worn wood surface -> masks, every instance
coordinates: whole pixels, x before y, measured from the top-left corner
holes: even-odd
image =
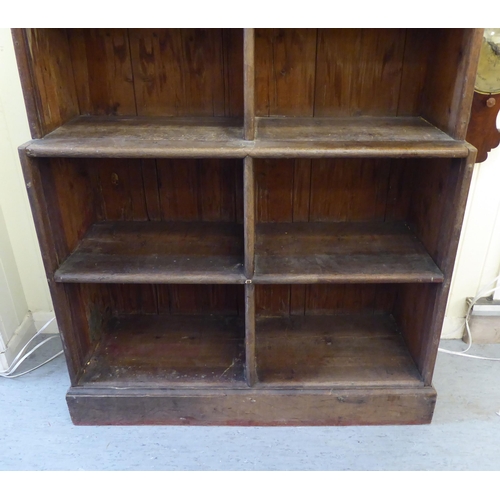
[[[244,31],[244,136],[246,140],[254,140],[255,130],[255,66],[254,61],[255,43],[254,28],[245,28]]]
[[[243,367],[244,361],[244,341],[243,322],[237,317],[192,316],[127,315],[113,318],[109,321],[106,332],[94,354],[87,364],[78,384],[88,386],[96,385],[116,387],[175,387],[224,386],[230,384],[244,383]]]
[[[245,302],[246,306],[245,313],[245,375],[248,386],[253,386],[257,382],[256,349],[256,336],[255,313],[255,286],[252,284],[245,284]]]
[[[256,285],[255,292],[255,307],[257,316],[286,316],[350,315],[354,317],[357,314],[383,314],[388,315],[392,313],[400,286],[395,284],[325,284],[299,285],[295,284],[289,285],[273,284],[269,285]]]
[[[373,387],[422,386],[423,382],[393,319],[382,315],[332,315],[282,318],[264,317],[257,318],[256,327],[257,335],[256,352],[259,382],[265,384],[287,387]]]
[[[424,247],[412,233],[402,224],[390,223],[269,223],[257,225],[255,283],[376,282],[440,282],[444,279],[442,273],[429,256]]]
[[[65,346],[72,384],[67,400],[75,423],[94,424],[178,423],[279,425],[423,423],[431,420],[436,395],[430,384],[475,153],[464,141],[481,30],[407,29],[272,29],[27,29],[13,32],[34,141],[24,146],[22,157],[48,279]]]
[[[116,117],[82,116],[69,122],[44,138],[33,142],[27,146],[28,155],[35,156],[158,158],[165,157],[229,157],[240,158],[248,155],[256,157],[344,157],[348,156],[411,157],[463,157],[467,155],[467,148],[463,142],[454,140],[421,118],[409,117],[364,118],[256,118],[256,141],[244,140],[243,124],[239,118],[202,117],[198,118],[134,117]]]
[[[246,157],[244,161],[244,203],[245,207],[244,228],[244,235],[245,247],[244,251],[245,267],[245,275],[247,279],[252,279],[254,273],[255,255],[254,257],[255,245],[255,179],[254,175],[253,162],[250,157]]]
[[[55,274],[55,280],[62,282],[135,283],[235,283],[244,282],[243,259],[243,227],[234,223],[156,222],[128,222],[101,222],[92,226],[73,253],[59,268]]]
[[[68,392],[67,401],[73,422],[77,425],[263,425],[286,426],[315,425],[405,425],[430,423],[436,402],[436,391],[431,387],[413,388],[329,390],[266,390],[261,388],[253,390],[182,390],[168,391],[164,390],[130,391],[106,389],[73,388]]]

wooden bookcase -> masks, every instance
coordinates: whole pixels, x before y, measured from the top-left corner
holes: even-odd
[[[33,140],[19,148],[55,310],[62,335],[71,382],[67,400],[74,424],[317,425],[430,423],[436,399],[432,376],[475,153],[465,141],[482,30],[450,29],[21,29],[13,32]]]

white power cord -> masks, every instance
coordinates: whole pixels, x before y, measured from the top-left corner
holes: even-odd
[[[467,331],[468,337],[468,345],[466,349],[462,351],[451,351],[446,349],[440,348],[438,349],[440,352],[466,357],[477,359],[496,361],[500,361],[500,358],[494,358],[474,355],[470,354],[466,354],[472,346],[473,341],[472,338],[472,334],[469,323],[469,320],[473,307],[479,299],[485,296],[489,295],[497,290],[500,290],[500,285],[488,290],[489,287],[500,279],[500,275],[492,280],[483,287],[470,302],[465,318],[465,327]]]
[[[14,374],[17,369],[23,362],[27,358],[43,345],[49,341],[60,336],[56,334],[42,341],[24,355],[24,353],[32,341],[44,332],[44,330],[55,320],[55,316],[45,324],[26,344],[17,355],[8,369],[4,371],[0,371],[0,377],[7,378],[16,378],[22,376],[35,370],[48,363],[62,354],[64,354],[62,350],[44,362],[26,371],[19,374]]]

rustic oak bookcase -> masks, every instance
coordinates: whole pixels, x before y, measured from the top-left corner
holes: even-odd
[[[436,399],[432,376],[475,153],[465,141],[482,30],[458,29],[16,29],[13,33],[33,140],[19,148],[52,297],[63,340],[71,382],[67,400],[74,424],[340,425],[430,423]]]

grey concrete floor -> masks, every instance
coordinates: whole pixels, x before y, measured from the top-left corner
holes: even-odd
[[[164,470],[339,470],[500,470],[500,369],[500,362],[475,360],[439,353],[434,380],[439,399],[432,424],[423,426],[321,427],[80,427],[72,426],[64,398],[69,382],[63,357],[21,378],[10,380],[0,378],[0,470]],[[473,354],[500,357],[500,345],[473,346]],[[35,363],[58,348],[49,342],[42,353],[26,363]],[[466,345],[459,341],[442,341],[444,348],[459,350]]]

